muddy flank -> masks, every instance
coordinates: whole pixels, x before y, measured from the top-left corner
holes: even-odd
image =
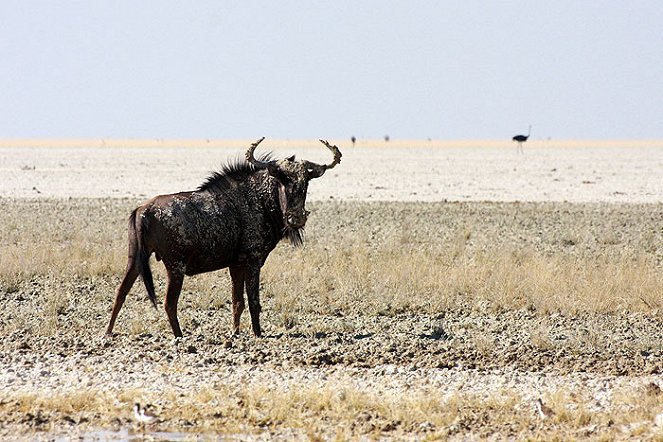
[[[0,276],[0,297],[4,310],[0,317],[0,439],[72,436],[139,439],[145,431],[157,439],[227,436],[240,440],[393,439],[621,438],[660,438],[663,430],[655,421],[663,409],[663,321],[661,307],[663,288],[640,299],[620,299],[610,282],[593,288],[595,299],[572,301],[562,281],[549,292],[563,300],[549,305],[532,294],[542,290],[533,283],[513,291],[515,299],[490,300],[468,279],[452,282],[453,290],[433,292],[434,280],[399,299],[401,274],[386,264],[394,255],[403,262],[422,247],[449,247],[449,263],[444,253],[426,248],[451,274],[459,254],[471,264],[487,253],[516,257],[509,267],[527,266],[530,260],[586,266],[575,270],[579,276],[612,260],[642,267],[655,274],[663,262],[663,206],[547,203],[312,203],[304,250],[281,244],[267,262],[262,286],[263,338],[252,337],[248,320],[242,323],[242,334],[232,338],[230,285],[227,271],[185,280],[179,311],[185,338],[174,339],[162,307],[154,311],[139,280],[129,295],[111,338],[103,335],[123,269],[126,243],[125,219],[136,200],[0,200],[2,223],[3,272]],[[381,291],[343,282],[341,274],[322,285],[318,282],[344,261],[351,261],[354,248],[366,250],[365,276],[386,281]],[[144,428],[133,420],[133,403],[148,405],[158,418]],[[164,301],[164,275],[154,263],[158,300]],[[549,418],[536,414],[536,398],[555,410]],[[38,237],[43,253],[28,244]],[[315,261],[314,255],[326,255],[328,262]],[[7,265],[22,258],[25,267]],[[71,254],[60,254],[59,244]]]

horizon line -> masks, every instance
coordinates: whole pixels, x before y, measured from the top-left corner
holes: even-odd
[[[36,147],[85,147],[89,148],[150,147],[156,148],[163,147],[213,147],[217,148],[242,146],[255,142],[254,138],[110,138],[38,138],[0,138],[0,147],[5,148]],[[356,139],[355,146],[379,147],[407,147],[406,144],[414,144],[418,147],[433,146],[471,145],[475,146],[479,144],[513,144],[514,140],[497,138],[489,139],[471,139],[413,138],[409,139],[391,138],[388,142],[382,138]],[[543,138],[539,139],[531,139],[525,142],[525,146],[530,145],[544,146],[548,144],[560,144],[571,145],[578,144],[626,146],[630,145],[657,144],[663,145],[663,139],[646,138],[622,139],[588,139],[572,138],[564,139]],[[312,143],[318,143],[318,139],[308,138],[266,138],[267,143],[275,143],[284,146],[297,146]],[[334,144],[352,145],[351,138],[327,138]]]

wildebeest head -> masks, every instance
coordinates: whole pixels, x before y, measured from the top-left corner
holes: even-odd
[[[279,184],[279,200],[286,228],[297,230],[304,227],[309,213],[305,208],[305,202],[309,180],[322,176],[326,170],[335,167],[341,160],[341,153],[336,145],[330,145],[326,140],[319,140],[335,155],[331,164],[321,165],[307,161],[296,161],[294,156],[279,160],[263,161],[255,159],[254,152],[256,148],[264,139],[263,137],[251,145],[246,154],[247,161],[259,169],[266,169],[270,175],[276,179]]]

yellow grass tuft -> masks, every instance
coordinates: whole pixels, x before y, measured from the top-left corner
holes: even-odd
[[[285,315],[299,311],[332,313],[336,310],[358,309],[369,314],[391,314],[407,311],[433,313],[452,307],[466,306],[514,309],[532,308],[544,313],[557,312],[572,314],[583,312],[651,311],[663,308],[663,276],[654,260],[643,255],[635,259],[629,256],[607,259],[561,255],[547,256],[531,251],[490,250],[458,252],[458,247],[442,245],[425,249],[408,249],[399,244],[386,242],[374,251],[359,244],[321,247],[314,245],[303,251],[278,250],[264,272],[267,293],[279,294],[277,307]]]

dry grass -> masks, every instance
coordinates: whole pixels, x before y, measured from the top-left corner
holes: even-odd
[[[545,394],[542,398],[555,414],[544,420],[536,413],[533,400],[506,389],[493,394],[457,393],[441,397],[436,392],[413,388],[406,392],[386,392],[334,383],[334,381],[293,386],[254,385],[241,389],[226,385],[203,386],[187,395],[166,391],[157,395],[146,389],[133,389],[114,391],[81,391],[41,396],[30,394],[11,394],[0,403],[0,411],[8,413],[28,413],[35,410],[43,410],[53,418],[84,422],[95,417],[97,424],[137,427],[132,421],[131,408],[135,401],[147,404],[158,417],[160,431],[178,431],[184,423],[199,434],[238,434],[270,432],[287,429],[300,438],[319,440],[348,440],[361,435],[378,438],[386,433],[398,439],[410,434],[418,434],[418,440],[437,440],[459,435],[465,438],[484,438],[498,435],[536,440],[560,440],[579,439],[608,440],[638,437],[661,440],[663,430],[653,424],[655,416],[663,410],[663,396],[650,396],[632,392],[616,393],[610,410],[597,410],[593,396],[582,393],[559,390]]]
[[[113,211],[101,202],[89,212],[85,208],[85,202],[52,201],[48,203],[0,200],[0,205],[5,214],[0,220],[2,254],[0,256],[0,282],[9,289],[19,281],[28,280],[34,276],[54,275],[66,279],[115,274],[126,265],[126,226],[120,221],[127,216],[121,212]]]
[[[508,212],[508,205],[496,206],[492,219],[474,219],[471,205],[455,205],[456,216],[467,225],[445,225],[453,215],[445,205],[423,205],[428,212],[424,219],[401,214],[390,219],[390,205],[352,204],[318,204],[319,217],[312,219],[306,247],[299,251],[283,243],[273,252],[264,269],[263,296],[274,297],[284,325],[295,322],[298,312],[329,313],[350,309],[374,315],[390,315],[407,311],[429,313],[451,308],[534,309],[543,313],[554,312],[573,314],[578,312],[661,311],[663,306],[663,273],[661,267],[660,229],[655,219],[637,227],[627,226],[622,232],[612,229],[617,221],[608,208],[576,221],[572,212],[556,226],[550,221],[555,231],[541,233],[539,225],[523,228],[516,219],[510,226],[503,225],[503,212]],[[86,278],[120,278],[126,262],[126,236],[125,217],[133,203],[126,201],[77,200],[67,202],[0,200],[1,220],[0,286],[9,293],[33,277],[49,276],[56,280],[74,281]],[[217,273],[187,280],[186,288],[202,292],[197,301],[211,306],[227,300],[214,294],[227,291],[227,278]],[[57,291],[46,307],[54,314],[66,306],[68,300]],[[659,208],[635,206],[631,217],[648,219]],[[537,214],[537,207],[533,204],[527,211],[517,206],[524,219]],[[156,264],[155,271],[159,280],[163,279],[162,265]],[[400,210],[417,209],[414,205],[400,204]],[[604,223],[603,232],[595,232],[597,223]],[[345,231],[338,223],[350,224]]]
[[[662,232],[658,225],[659,206],[528,205],[508,204],[427,204],[311,203],[312,213],[306,247],[300,250],[283,243],[270,256],[263,270],[262,298],[268,305],[265,320],[274,327],[297,332],[308,330],[302,319],[306,315],[338,316],[352,312],[367,316],[394,316],[403,313],[433,315],[449,310],[497,311],[527,309],[542,315],[559,314],[639,312],[657,315],[663,311]],[[126,263],[126,217],[136,202],[125,200],[0,200],[0,246],[0,293],[9,299],[10,314],[0,318],[0,331],[6,334],[22,329],[39,336],[53,336],[66,330],[86,331],[91,317],[99,324],[105,324],[114,293]],[[186,324],[190,311],[229,311],[230,284],[227,272],[221,271],[186,279],[181,304],[182,318]],[[155,315],[148,302],[138,302],[122,312],[123,329],[134,335],[158,330],[168,334],[168,327],[161,313]],[[469,336],[478,352],[487,356],[495,349],[494,337],[478,332]],[[602,350],[608,344],[604,335],[593,331],[577,336],[579,348],[589,343]],[[529,331],[534,349],[555,348],[543,327]],[[163,265],[154,263],[158,297],[162,300],[165,289]],[[146,297],[140,280],[131,292],[130,299]],[[341,319],[329,330],[319,323],[324,332],[347,332]],[[650,348],[660,348],[660,343],[652,336]],[[248,315],[243,315],[243,329],[249,329]],[[12,292],[24,300],[12,301]]]
[[[381,244],[379,250],[370,250],[360,245],[349,245],[316,250],[314,246],[303,252],[277,250],[275,263],[266,267],[266,291],[279,296],[278,304],[290,311],[306,311],[325,313],[351,308],[374,314],[390,315],[406,311],[433,313],[449,308],[488,306],[493,309],[512,309],[533,308],[541,312],[560,312],[572,314],[583,311],[593,312],[644,311],[660,310],[663,305],[663,277],[657,263],[643,256],[637,259],[622,257],[615,261],[567,256],[543,256],[539,254],[498,250],[460,253],[444,244],[426,250],[406,248],[401,244]]]
[[[296,328],[302,314],[336,315],[340,312],[391,317],[403,312],[433,314],[449,309],[491,310],[528,309],[541,313],[542,323],[523,331],[536,349],[550,350],[558,347],[545,321],[548,314],[643,312],[656,315],[663,311],[663,235],[660,206],[616,206],[553,204],[489,204],[313,203],[306,248],[296,250],[283,243],[273,252],[264,268],[262,297],[271,303],[268,314],[285,329]],[[123,425],[129,422],[132,402],[152,403],[164,422],[159,428],[228,434],[293,429],[304,438],[346,440],[359,435],[417,435],[418,440],[464,436],[529,438],[534,440],[603,439],[638,437],[663,440],[663,433],[652,424],[655,415],[663,411],[663,397],[628,391],[613,397],[611,406],[597,409],[595,398],[581,392],[551,391],[542,398],[557,414],[544,422],[534,414],[532,400],[511,390],[481,395],[459,391],[447,397],[415,386],[405,391],[389,391],[330,381],[278,386],[256,383],[247,386],[201,385],[194,392],[170,389],[158,394],[150,390],[127,390],[120,387],[34,394],[13,390],[0,399],[0,414],[15,416],[41,410],[80,422],[83,417],[97,426],[113,425],[119,415]],[[89,333],[90,322],[106,323],[111,296],[126,264],[126,217],[137,202],[126,200],[0,200],[0,293],[10,314],[0,317],[0,334],[15,332],[53,337],[65,327]],[[207,310],[228,309],[229,282],[225,271],[187,279],[182,301]],[[133,304],[121,318],[131,337],[158,327],[144,319],[156,316],[147,302]],[[465,334],[477,352],[491,356],[497,343],[491,334],[480,328]],[[600,330],[589,330],[585,338],[598,348],[609,346]],[[164,296],[162,265],[154,266],[160,297]],[[651,336],[651,349],[660,348],[660,336]],[[32,283],[38,279],[41,293],[32,293]],[[136,288],[130,296],[143,297],[143,288]],[[169,332],[163,320],[160,332]],[[14,303],[14,295],[27,298]],[[442,325],[432,333],[445,333]]]

